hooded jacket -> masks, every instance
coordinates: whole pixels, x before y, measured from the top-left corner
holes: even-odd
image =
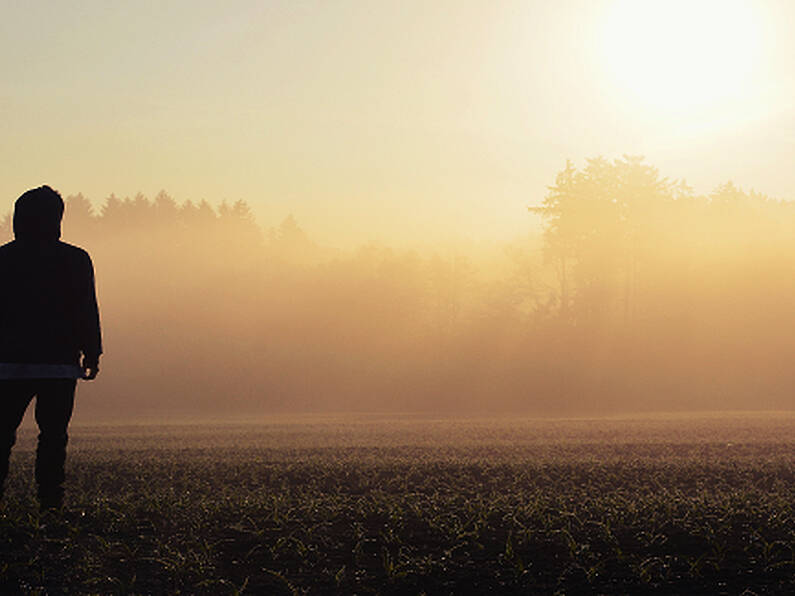
[[[23,201],[28,192],[16,202],[13,222],[15,240],[0,246],[0,363],[51,364],[79,365],[81,352],[88,362],[96,362],[102,352],[100,324],[95,290],[93,266],[87,251],[60,241],[60,225],[63,208],[62,201],[59,209],[37,200]],[[60,195],[46,188],[51,192],[60,200]]]

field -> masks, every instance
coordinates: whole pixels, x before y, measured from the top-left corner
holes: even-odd
[[[19,434],[0,520],[0,593],[383,594],[539,593],[795,594],[795,414],[784,413],[677,416],[589,420],[475,419],[457,420],[410,417],[318,417],[282,418],[223,425],[73,426],[67,473],[67,508],[62,516],[38,516],[32,482],[35,433],[29,428]]]

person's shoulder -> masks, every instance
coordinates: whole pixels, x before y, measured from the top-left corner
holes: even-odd
[[[59,250],[73,254],[84,256],[88,257],[88,252],[84,249],[78,246],[64,242],[59,240],[58,242]]]
[[[61,253],[75,260],[92,262],[88,252],[82,248],[62,241],[58,241],[58,248]]]

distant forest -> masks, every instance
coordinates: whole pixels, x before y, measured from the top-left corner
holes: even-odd
[[[67,196],[62,239],[87,248],[94,258],[107,354],[97,383],[83,387],[80,407],[84,417],[123,418],[170,416],[243,418],[277,412],[384,411],[449,413],[518,412],[533,415],[586,415],[658,410],[785,409],[793,408],[795,333],[795,204],[723,184],[708,195],[698,195],[682,181],[669,180],[641,158],[628,156],[616,160],[590,159],[582,169],[567,162],[539,206],[530,208],[545,224],[544,236],[507,245],[497,256],[406,251],[370,244],[349,252],[319,248],[291,216],[268,230],[259,227],[248,204],[179,203],[162,191],[153,199],[108,197],[98,209],[82,195]],[[11,239],[10,215],[0,221],[0,240]]]

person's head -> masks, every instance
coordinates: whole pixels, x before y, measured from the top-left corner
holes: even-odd
[[[15,237],[19,240],[59,240],[61,233],[61,222],[64,210],[64,203],[59,193],[47,185],[29,190],[21,195],[15,203],[13,219],[13,228]]]

